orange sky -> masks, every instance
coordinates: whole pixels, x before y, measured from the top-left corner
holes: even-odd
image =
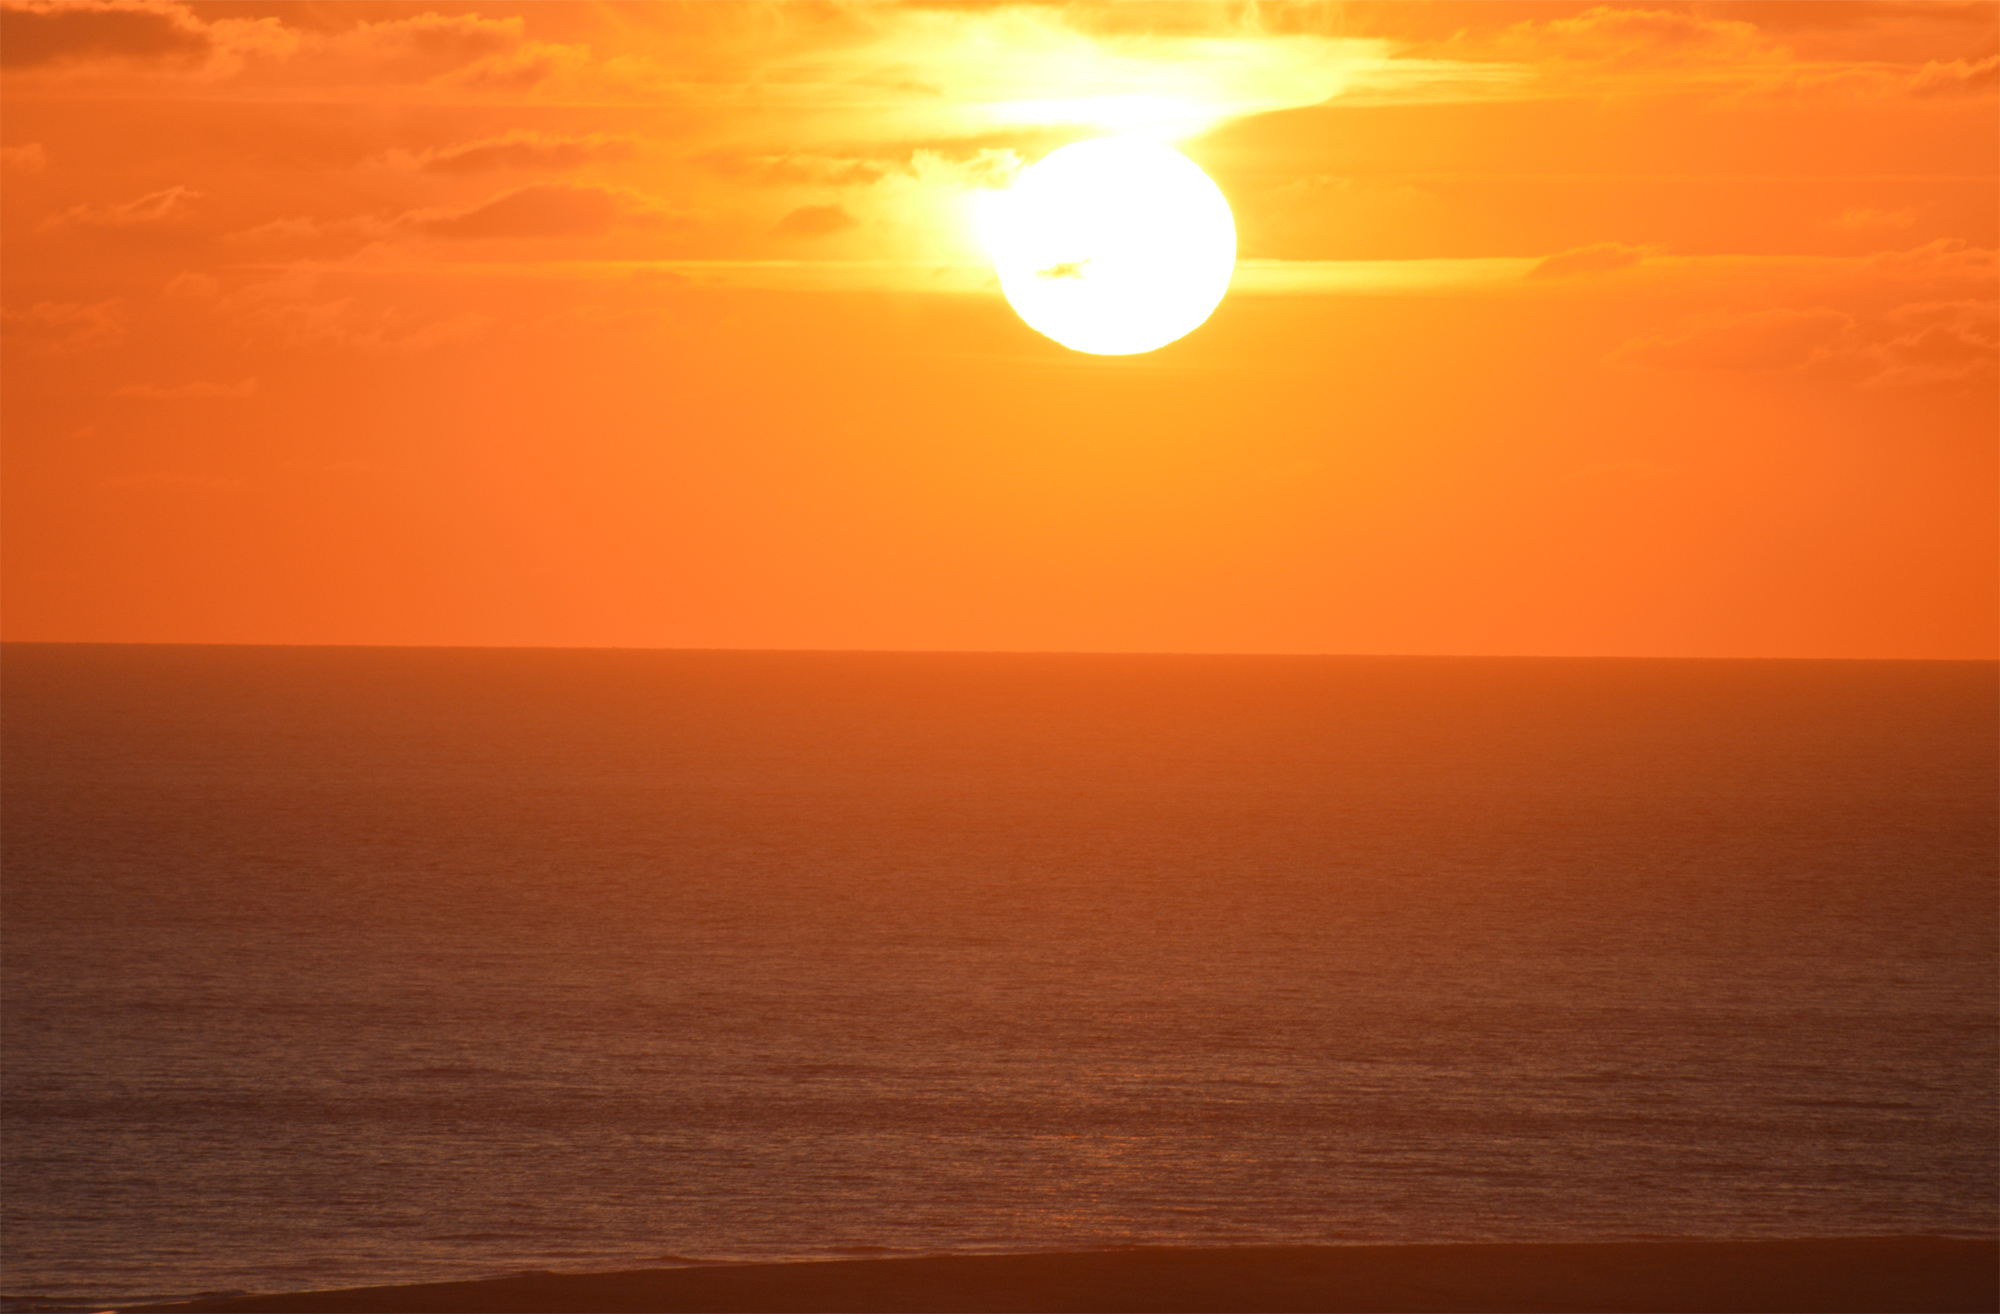
[[[0,621],[9,640],[1992,658],[2000,630],[1995,247],[2000,245],[1999,5],[1954,3],[996,7],[10,3],[0,29],[4,358]],[[1231,292],[1205,327],[1152,355],[1079,356],[1028,330],[1003,301],[967,222],[972,198],[1061,143],[1125,129],[1167,136],[1216,179],[1236,212],[1241,260]]]

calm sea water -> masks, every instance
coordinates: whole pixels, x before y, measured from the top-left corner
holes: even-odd
[[[4,1285],[14,1303],[352,1284],[715,1259],[1115,1245],[1995,1232],[2000,1225],[2000,876],[1996,876],[1996,667],[1968,664],[19,647],[4,649]]]

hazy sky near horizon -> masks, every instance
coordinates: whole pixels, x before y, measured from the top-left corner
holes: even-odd
[[[4,343],[0,628],[13,640],[1987,658],[2000,655],[1995,246],[2000,246],[2000,5],[1948,3],[1129,5],[1124,6],[112,3],[0,6],[0,290]],[[1116,359],[1074,354],[1023,326],[1001,297],[969,220],[973,199],[1058,145],[1118,131],[1167,137],[1211,174],[1234,208],[1241,258],[1232,290],[1206,326],[1156,353]]]

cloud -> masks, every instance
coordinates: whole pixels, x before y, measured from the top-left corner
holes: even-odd
[[[1596,74],[1637,75],[1682,74],[1755,65],[1768,66],[1789,61],[1789,55],[1752,22],[1688,12],[1601,5],[1580,13],[1548,20],[1527,19],[1496,27],[1479,24],[1480,8],[1475,6],[1468,16],[1474,19],[1439,40],[1418,39],[1400,44],[1403,57],[1426,56],[1473,65],[1505,66],[1517,71],[1516,83],[1572,82]],[[1494,5],[1484,12],[1503,16],[1512,8]]]
[[[466,210],[414,212],[403,220],[411,227],[428,235],[456,239],[527,238],[598,235],[620,226],[658,229],[669,221],[670,215],[659,201],[625,189],[543,183],[513,191]]]
[[[1874,368],[1861,382],[1868,387],[1920,386],[1994,379],[2000,372],[2000,302],[1963,300],[1905,305],[1894,310],[1888,315],[1888,336],[1862,346],[1855,359]]]
[[[278,345],[294,348],[347,345],[353,337],[356,308],[353,298],[339,298],[328,302],[295,301],[257,305],[237,316],[237,325],[250,333],[256,346]]]
[[[424,172],[445,175],[464,175],[503,170],[570,170],[591,162],[627,160],[635,153],[633,138],[600,134],[566,137],[518,129],[507,133],[402,157],[408,165]]]
[[[781,235],[797,237],[822,237],[856,226],[856,220],[838,205],[801,206],[785,215],[773,231]]]
[[[222,308],[227,311],[251,311],[264,306],[296,302],[311,296],[317,290],[321,273],[315,268],[302,264],[294,264],[279,271],[271,277],[243,285],[223,300]]]
[[[379,60],[407,60],[424,64],[428,73],[456,67],[479,59],[513,51],[525,41],[525,22],[519,16],[491,19],[472,14],[445,16],[432,11],[417,16],[373,22],[364,21],[328,41],[329,46],[346,52],[364,54]]]
[[[258,346],[280,345],[293,348],[343,345],[353,336],[356,313],[353,298],[312,301],[321,281],[318,269],[297,263],[264,280],[246,284],[222,299],[217,308]]]
[[[42,301],[21,312],[9,310],[0,311],[0,322],[9,338],[22,342],[42,355],[63,355],[116,345],[125,335],[126,319],[121,303],[115,299],[89,304]]]
[[[402,336],[377,336],[371,340],[361,341],[357,345],[378,347],[406,355],[416,354],[441,347],[470,341],[482,336],[496,322],[491,316],[475,313],[468,313],[431,323]]]
[[[1772,57],[1775,47],[1753,23],[1680,12],[1601,6],[1577,15],[1541,22],[1523,20],[1483,39],[1455,38],[1452,44],[1471,47],[1468,53],[1535,64],[1560,63],[1601,65],[1629,69],[1741,62]]]
[[[2000,86],[2000,54],[1977,60],[1932,61],[1926,64],[1910,82],[1911,94],[1926,97],[1989,93]]]
[[[2000,57],[1990,57],[1992,26],[1990,6],[1868,4],[1848,0],[1836,5],[1775,4],[1680,8],[1602,5],[1564,17],[1482,26],[1478,6],[1469,11],[1472,21],[1442,39],[1417,38],[1400,45],[1401,64],[1423,54],[1474,67],[1482,63],[1517,70],[1519,85],[1536,93],[1675,91],[1871,97],[1940,96],[1988,93],[2000,78]],[[1982,50],[1979,58],[1935,58],[1941,44],[1952,50]],[[1490,5],[1486,11],[1505,15],[1512,6]]]
[[[0,148],[0,166],[10,170],[27,173],[39,173],[46,168],[47,159],[43,146],[38,143],[29,143],[18,146]]]
[[[1614,361],[1673,369],[1810,374],[1873,388],[1947,384],[1993,379],[2000,370],[2000,304],[1986,299],[1905,304],[1877,316],[1861,316],[1823,307],[1807,309],[1776,308],[1750,312],[1715,312],[1688,320],[1670,333],[1628,341],[1611,354]]]
[[[1974,247],[1962,239],[1942,238],[1908,250],[1877,253],[1866,258],[1865,265],[1870,272],[1902,280],[1931,281],[1992,281],[2000,270],[1995,249]]]
[[[205,26],[181,5],[147,0],[101,0],[95,3],[62,3],[57,0],[21,0],[0,7],[0,67],[18,69],[97,60],[198,64],[208,57],[213,45]]]
[[[291,27],[279,18],[220,17],[209,20],[176,0],[5,0],[0,5],[0,64],[12,70],[77,69],[139,66],[160,73],[215,79],[240,74],[250,56],[297,61],[294,77],[308,84],[430,83],[458,89],[520,91],[588,62],[588,48],[530,40],[523,18],[425,12],[408,17],[356,22],[340,31],[323,31],[324,20]]]
[[[1631,340],[1614,351],[1615,359],[1663,368],[1740,371],[1781,370],[1799,367],[1852,331],[1855,321],[1849,315],[1827,308],[1795,309],[1779,308],[1746,313],[1714,312],[1690,318],[1669,333]]]
[[[202,380],[171,386],[160,386],[149,384],[128,385],[115,390],[114,396],[145,400],[162,401],[209,399],[248,399],[256,394],[258,381],[254,378],[249,378],[231,386]]]
[[[394,306],[366,305],[352,296],[318,299],[323,268],[300,262],[270,278],[241,287],[221,300],[217,310],[257,347],[277,346],[294,349],[333,348],[412,355],[475,340],[488,332],[497,321],[490,315],[468,312],[412,325],[412,316]]]
[[[471,89],[520,91],[540,83],[563,69],[579,67],[589,59],[587,47],[558,45],[530,40],[522,17],[487,18],[474,14],[444,15],[429,11],[415,17],[362,23],[316,45],[313,50],[354,66],[372,81],[433,81]]]
[[[0,67],[21,71],[86,68],[93,65],[137,66],[206,77],[226,76],[240,71],[247,56],[287,57],[300,46],[300,35],[274,18],[229,18],[205,23],[185,5],[164,0],[9,0],[0,6]]]
[[[565,71],[584,67],[589,61],[588,47],[528,42],[515,50],[486,57],[439,79],[443,83],[475,90],[518,92],[534,87]]]
[[[352,297],[314,301],[321,279],[320,269],[304,263],[288,266],[270,277],[238,287],[219,302],[216,309],[248,337],[248,346],[301,348],[347,345],[356,331],[358,312]]]
[[[189,217],[193,202],[204,194],[186,186],[175,186],[120,204],[94,205],[80,204],[46,219],[40,227],[43,232],[66,226],[97,228],[119,228],[176,223]]]
[[[832,11],[821,29],[762,44],[774,53],[757,57],[712,95],[773,108],[814,108],[820,121],[838,125],[836,140],[950,138],[1049,126],[1090,127],[1177,137],[1199,132],[1231,118],[1322,103],[1360,79],[1372,79],[1378,92],[1397,76],[1426,77],[1424,69],[1391,69],[1390,46],[1381,40],[1263,29],[1254,14],[1218,9],[1167,19],[1151,6],[1071,8],[1007,5],[863,8]],[[662,69],[654,73],[656,94],[675,94],[686,82]]]
[[[883,159],[830,156],[801,153],[767,154],[723,149],[698,156],[692,162],[711,173],[733,180],[763,185],[805,185],[829,187],[869,186],[881,181],[893,166],[909,172],[913,166],[903,159],[892,165]],[[900,145],[892,148],[895,154],[914,157],[918,150]]]
[[[1602,273],[1633,268],[1640,264],[1644,254],[1643,249],[1612,243],[1605,243],[1566,251],[1544,258],[1529,271],[1526,277],[1533,279],[1557,278]]]
[[[325,235],[325,230],[319,221],[307,216],[295,216],[270,221],[247,229],[230,232],[224,235],[224,240],[231,243],[250,245],[316,240]]]
[[[306,216],[295,216],[272,220],[254,227],[224,234],[223,241],[238,245],[267,246],[314,242],[334,238],[373,240],[388,236],[393,226],[379,217],[372,215],[359,215],[337,220],[321,220]]]

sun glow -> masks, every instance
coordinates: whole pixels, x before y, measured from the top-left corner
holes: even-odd
[[[1234,266],[1236,244],[1233,216],[1219,189],[1193,162],[1163,143],[1134,137],[1109,137],[1065,146],[1023,171],[1010,190],[987,199],[979,223],[1006,298],[1027,324],[1070,349],[1094,354],[1119,355],[1151,351],[1183,336],[1204,322],[1227,290]]]

